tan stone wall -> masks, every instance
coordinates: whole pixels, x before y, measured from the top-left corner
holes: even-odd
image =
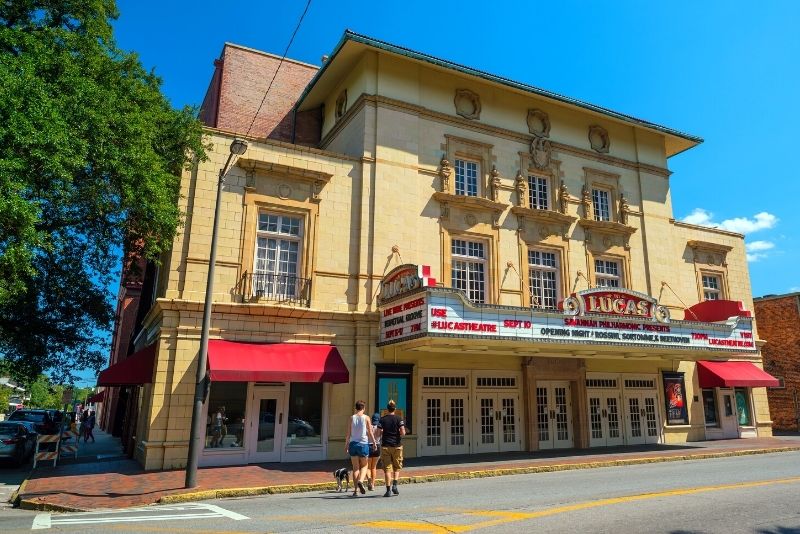
[[[373,401],[375,362],[415,362],[415,369],[487,366],[521,370],[521,360],[438,353],[411,353],[391,348],[377,349],[376,294],[381,276],[401,263],[426,264],[440,283],[450,287],[450,241],[457,237],[484,240],[488,253],[488,303],[529,307],[527,252],[533,246],[559,252],[561,297],[594,283],[594,258],[605,257],[621,261],[624,286],[659,298],[680,320],[683,308],[701,300],[700,274],[709,271],[724,277],[724,296],[752,306],[743,239],[741,235],[674,222],[663,136],[586,110],[488,84],[373,51],[359,58],[352,69],[331,90],[325,102],[322,150],[252,138],[248,150],[225,176],[214,292],[212,336],[241,341],[319,342],[336,344],[350,369],[351,383],[330,388],[328,457],[341,458],[342,423],[357,398]],[[137,454],[148,467],[178,467],[185,458],[194,381],[193,361],[197,353],[218,174],[228,157],[231,136],[209,129],[210,158],[182,177],[180,206],[188,215],[166,262],[160,313],[151,313],[148,328],[160,327],[157,373],[145,411],[143,441]],[[252,272],[258,210],[294,214],[304,221],[300,273],[312,281],[310,308],[285,308],[262,302],[245,305],[236,290],[244,272]],[[433,195],[442,189],[439,160],[465,154],[481,163],[482,196],[488,200],[492,167],[499,173],[498,210],[451,205],[447,214]],[[563,180],[569,192],[565,223],[518,218],[510,209],[519,202],[514,180],[518,171],[550,177],[553,192]],[[580,223],[587,214],[581,202],[581,189],[594,186],[608,187],[612,194],[612,220],[620,222],[621,193],[630,207],[626,230],[598,231]],[[552,162],[547,169],[532,169],[526,110],[543,109],[551,119]],[[688,395],[697,394],[693,363],[635,363],[606,361],[596,369],[678,369],[686,372]],[[456,116],[453,101],[455,89],[469,89],[480,95],[482,106],[480,121]],[[690,402],[692,427],[667,431],[668,442],[701,439],[702,410],[697,402]],[[590,125],[604,126],[612,140],[607,155],[592,150],[587,136]],[[759,390],[754,393],[758,421],[767,421],[765,396]],[[336,101],[347,90],[345,115],[336,118]],[[689,241],[705,243],[712,251],[689,246]]]

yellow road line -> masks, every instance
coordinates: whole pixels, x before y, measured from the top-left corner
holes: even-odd
[[[464,532],[512,522],[538,518],[587,509],[659,498],[679,496],[715,491],[760,487],[778,484],[800,483],[800,476],[791,478],[778,479],[679,489],[604,499],[551,508],[535,512],[519,512],[484,510],[445,510],[455,514],[460,513],[466,515],[494,518],[482,522],[464,525],[454,524],[436,524],[432,522],[414,521],[381,521],[358,524],[363,527],[426,532]]]

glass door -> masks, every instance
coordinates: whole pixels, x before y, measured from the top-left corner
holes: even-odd
[[[590,447],[619,445],[623,443],[623,439],[620,422],[620,417],[617,393],[611,393],[601,390],[590,390],[588,398],[589,402]]]
[[[254,414],[248,426],[250,433],[248,448],[248,460],[252,463],[281,461],[283,446],[283,437],[286,433],[285,429],[286,417],[284,406],[285,394],[281,392],[256,392],[249,413]]]
[[[536,389],[536,397],[537,401],[536,410],[540,449],[568,448],[573,447],[571,407],[571,389],[568,381],[538,381]]]

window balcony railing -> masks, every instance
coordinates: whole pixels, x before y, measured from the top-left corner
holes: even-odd
[[[266,301],[297,306],[310,307],[310,298],[311,280],[292,275],[269,273],[252,273],[244,272],[235,290],[235,294],[245,302],[251,302]]]

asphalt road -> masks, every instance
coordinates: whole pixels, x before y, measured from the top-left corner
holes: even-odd
[[[731,533],[748,532],[783,534],[800,533],[800,452],[796,452],[685,462],[665,463],[400,486],[400,496],[384,499],[382,491],[369,492],[363,497],[353,498],[344,493],[322,492],[212,501],[202,503],[138,509],[121,512],[97,512],[86,514],[56,514],[0,509],[0,532],[26,532],[34,529],[68,532],[190,533],[395,531],[420,532],[535,532],[552,533],[607,532]]]

